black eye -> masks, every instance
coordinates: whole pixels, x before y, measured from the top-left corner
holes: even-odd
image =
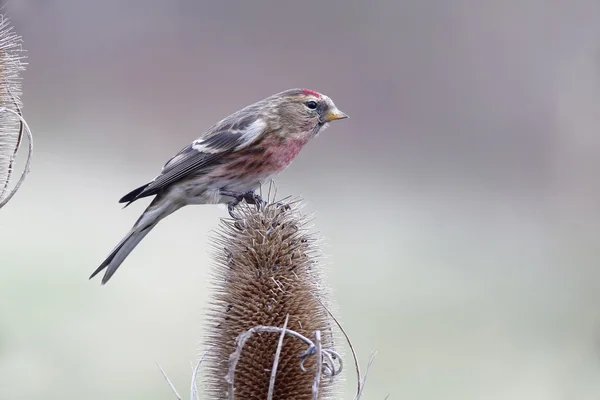
[[[306,105],[309,109],[313,109],[313,110],[317,108],[317,103],[314,101],[308,101],[306,104]]]

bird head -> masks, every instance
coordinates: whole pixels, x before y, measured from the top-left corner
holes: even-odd
[[[272,104],[274,113],[278,116],[280,124],[284,127],[287,134],[298,135],[309,133],[313,136],[317,134],[327,126],[329,122],[336,120],[348,118],[348,116],[337,108],[332,100],[327,96],[312,90],[306,89],[291,89],[275,95],[270,98]]]

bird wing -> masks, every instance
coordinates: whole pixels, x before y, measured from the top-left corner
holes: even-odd
[[[125,202],[130,203],[140,198],[156,194],[169,185],[191,174],[204,174],[219,164],[219,160],[225,155],[244,148],[257,141],[267,131],[267,124],[265,120],[255,113],[247,114],[243,117],[236,119],[236,113],[213,126],[205,135],[184,148],[167,162],[158,176],[151,182],[125,195],[119,202]]]

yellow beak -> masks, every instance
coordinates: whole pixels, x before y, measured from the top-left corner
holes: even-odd
[[[326,121],[328,122],[341,119],[349,118],[349,116],[342,112],[338,109],[337,108],[333,108],[329,110],[325,116]]]

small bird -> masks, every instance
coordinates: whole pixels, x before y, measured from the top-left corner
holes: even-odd
[[[250,203],[263,202],[254,192],[259,185],[285,169],[309,141],[327,127],[330,121],[348,118],[346,114],[340,111],[329,97],[309,89],[290,89],[261,100],[234,113],[215,124],[202,136],[184,148],[164,165],[160,174],[150,182],[130,192],[118,201],[126,206],[141,198],[156,196],[127,234],[98,268],[91,274],[90,279],[106,268],[101,284],[107,282],[135,247],[159,221],[184,206],[192,204],[212,204],[228,202],[230,214],[234,206],[243,199]]]

